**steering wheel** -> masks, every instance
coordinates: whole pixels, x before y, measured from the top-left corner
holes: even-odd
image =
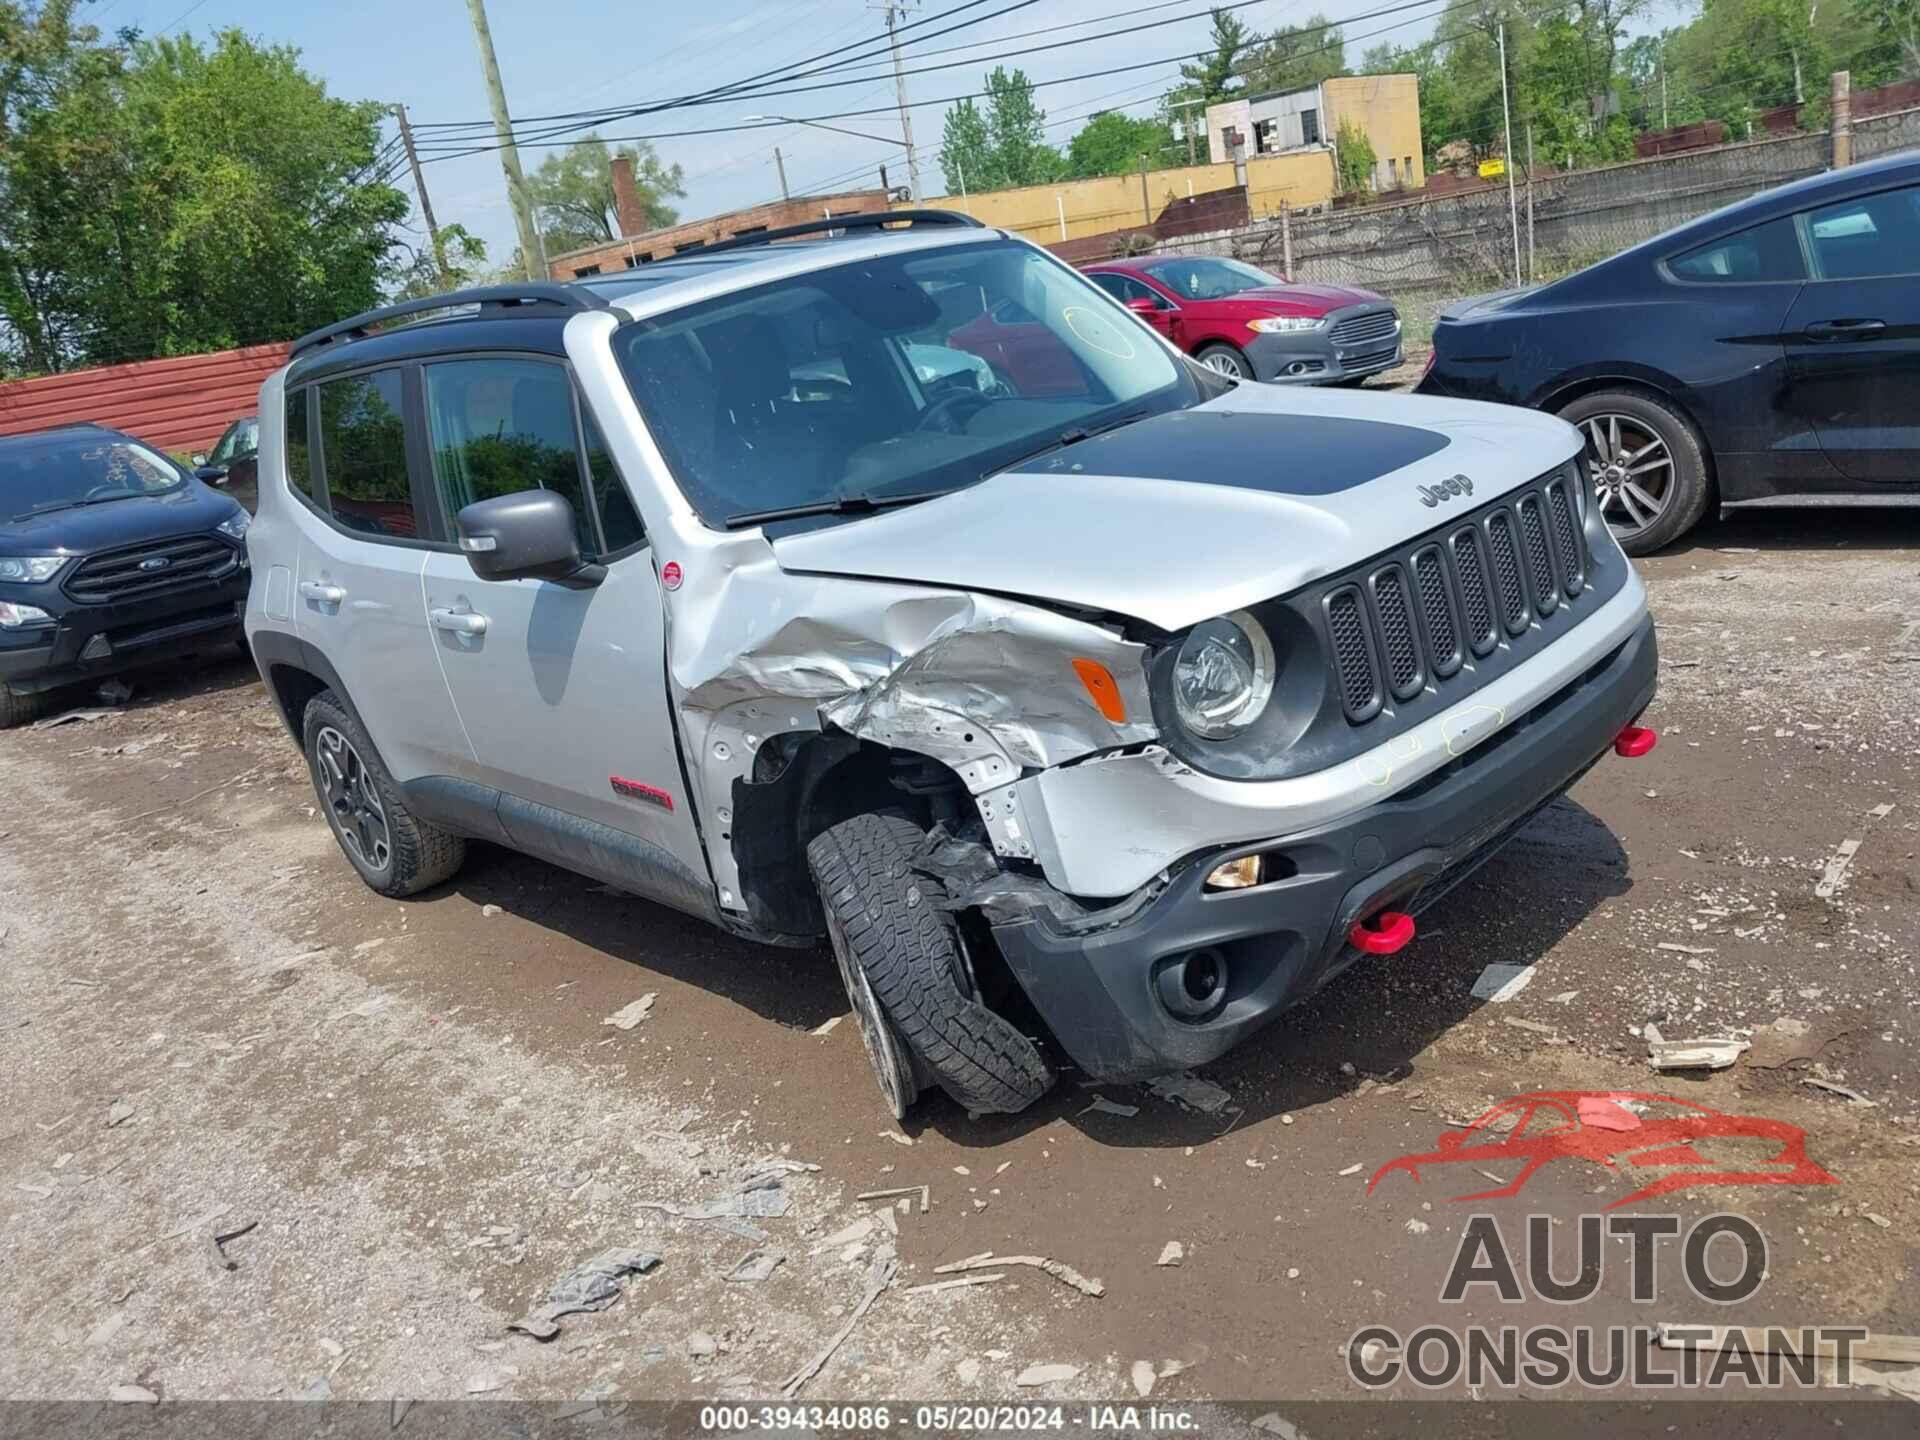
[[[920,417],[915,426],[916,431],[936,431],[952,434],[961,434],[964,419],[956,414],[961,405],[972,405],[975,413],[990,403],[990,398],[975,391],[957,390],[934,401]]]

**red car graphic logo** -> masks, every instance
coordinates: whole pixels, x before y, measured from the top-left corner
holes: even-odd
[[[1836,1177],[1808,1157],[1802,1128],[1768,1118],[1728,1114],[1674,1097],[1638,1092],[1539,1091],[1522,1094],[1494,1106],[1464,1129],[1443,1132],[1432,1152],[1404,1155],[1381,1166],[1369,1180],[1369,1194],[1388,1174],[1404,1170],[1418,1182],[1423,1167],[1463,1163],[1478,1166],[1522,1163],[1514,1177],[1492,1188],[1452,1197],[1457,1202],[1516,1196],[1536,1172],[1554,1160],[1571,1157],[1615,1169],[1668,1170],[1628,1196],[1609,1202],[1608,1209],[1703,1185],[1764,1184],[1819,1185],[1837,1183]],[[1702,1142],[1717,1142],[1709,1148],[1748,1151],[1739,1162],[1719,1165],[1701,1153]]]

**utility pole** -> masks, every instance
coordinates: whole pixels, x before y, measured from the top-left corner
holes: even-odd
[[[914,142],[908,94],[896,28],[898,17],[902,10],[901,0],[889,0],[885,10],[902,132],[908,160],[910,198],[917,204],[923,196],[918,157]]]
[[[1182,128],[1185,133],[1188,155],[1188,163],[1190,167],[1197,165],[1196,140],[1193,111],[1203,105],[1203,101],[1195,100],[1178,104],[1174,107],[1182,112]]]
[[[1148,179],[1148,157],[1144,153],[1139,155],[1139,172],[1143,210],[1143,223],[1148,226],[1152,225],[1153,219]]]
[[[1850,166],[1852,159],[1851,94],[1851,72],[1842,70],[1831,73],[1831,117],[1830,122],[1831,168],[1836,170]]]
[[[1516,287],[1522,283],[1517,200],[1515,185],[1510,106],[1508,87],[1505,30],[1504,23],[1499,26],[1499,50],[1502,84],[1503,120],[1505,134],[1504,167],[1508,182],[1513,263]]]
[[[514,211],[524,269],[529,280],[546,280],[548,276],[544,247],[535,221],[531,199],[521,167],[483,0],[467,0],[478,48],[510,201]]]
[[[783,200],[791,199],[782,153],[779,147],[775,145],[773,152]],[[884,178],[884,166],[882,172]]]
[[[1797,48],[1790,51],[1793,69],[1794,98],[1795,104],[1804,104],[1804,91],[1802,70]]]
[[[1533,124],[1529,119],[1526,130],[1527,202],[1527,232],[1526,273],[1527,283],[1534,283],[1536,274],[1535,253],[1535,206],[1534,183]]]
[[[1664,64],[1664,48],[1661,52],[1660,77],[1662,112],[1662,130],[1669,128],[1669,118],[1667,76]]]
[[[435,218],[416,149],[405,105],[396,104],[391,107],[396,118],[435,258],[438,280],[443,288],[451,286],[444,246]]]

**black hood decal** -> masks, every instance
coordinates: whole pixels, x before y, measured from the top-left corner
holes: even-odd
[[[1374,420],[1221,410],[1210,407],[1167,413],[1049,453],[1009,473],[1054,474],[1063,472],[1202,483],[1291,495],[1327,495],[1354,488],[1437,453],[1449,445],[1448,437],[1427,429]]]

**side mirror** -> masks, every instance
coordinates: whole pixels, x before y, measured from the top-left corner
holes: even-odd
[[[205,452],[196,452],[190,456],[190,463],[196,467],[206,466],[208,457]]]
[[[566,498],[551,491],[529,490],[476,502],[463,508],[456,517],[458,543],[476,576],[482,580],[543,579],[575,589],[594,588],[606,577],[605,566],[583,562],[579,549],[573,509]]]
[[[1124,302],[1127,308],[1137,314],[1148,315],[1156,313],[1159,308],[1153,301],[1144,297],[1133,297]]]
[[[228,467],[209,465],[199,463],[194,473],[204,483],[217,486],[225,484],[229,473]]]

